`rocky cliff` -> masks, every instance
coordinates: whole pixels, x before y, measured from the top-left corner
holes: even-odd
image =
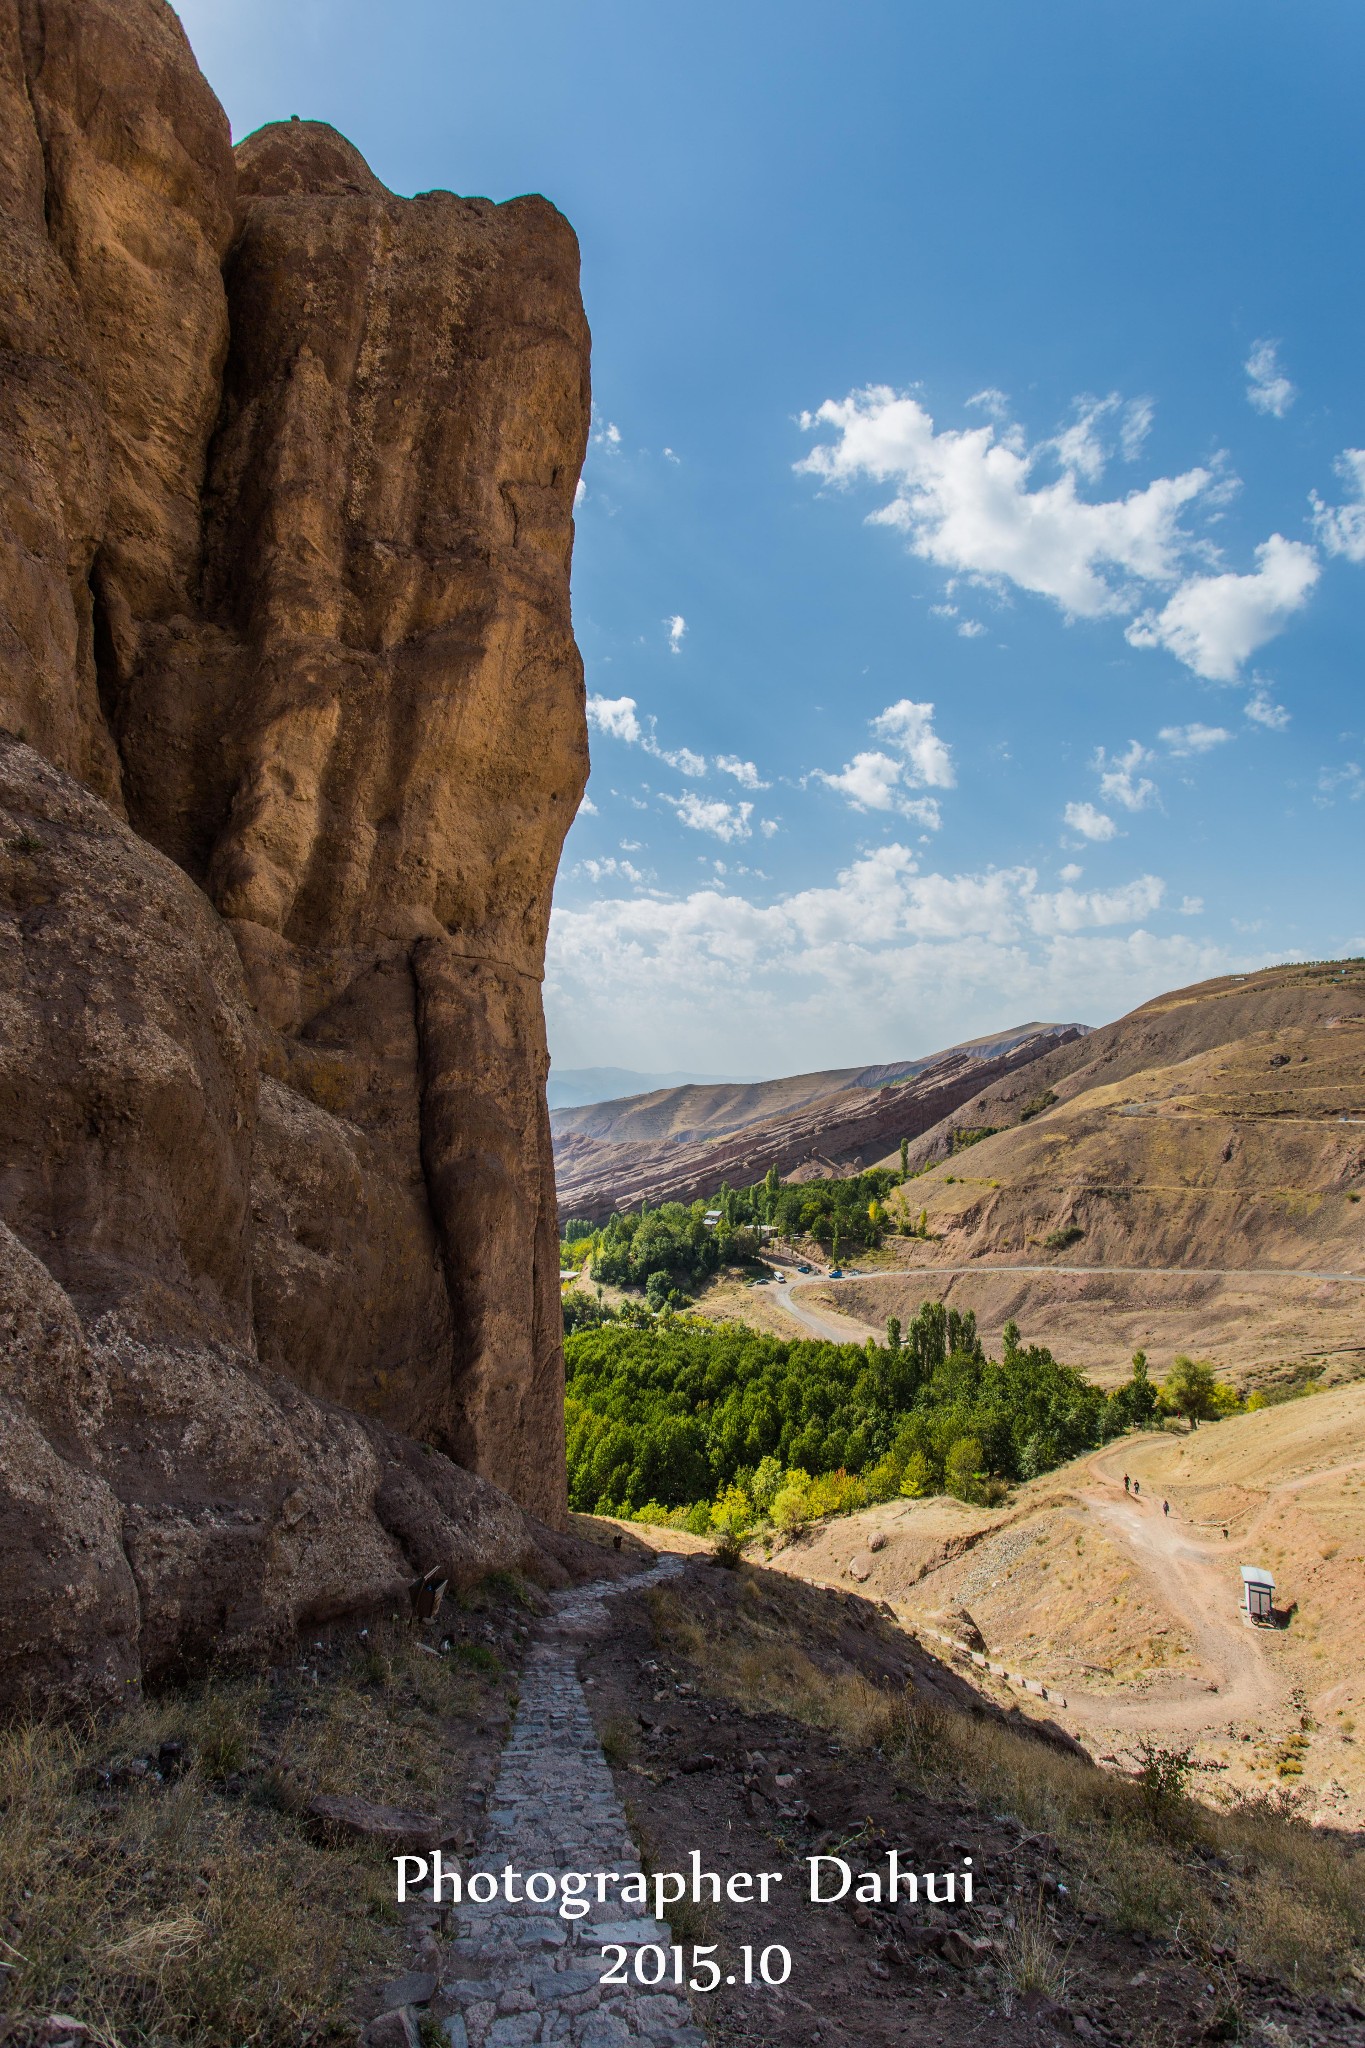
[[[231,147],[227,123],[163,0],[0,0],[0,1495],[0,1692],[108,1690],[208,1651],[258,1644],[305,1621],[391,1597],[419,1567],[507,1562],[565,1513],[556,1233],[540,979],[554,868],[587,775],[583,690],[568,608],[573,496],[586,440],[588,344],[572,229],[544,199],[395,198],[330,127],[289,120]]]

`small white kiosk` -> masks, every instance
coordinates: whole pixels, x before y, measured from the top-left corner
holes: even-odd
[[[1244,1595],[1244,1617],[1253,1625],[1274,1625],[1274,1600],[1275,1582],[1269,1570],[1259,1567],[1241,1566]]]

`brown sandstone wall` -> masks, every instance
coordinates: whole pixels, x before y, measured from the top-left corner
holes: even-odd
[[[545,200],[396,199],[343,138],[319,123],[278,123],[231,150],[226,121],[162,0],[0,0],[0,996],[0,1697],[33,1684],[104,1692],[222,1645],[256,1645],[303,1620],[388,1598],[417,1567],[507,1562],[535,1545],[522,1509],[563,1522],[562,1362],[540,974],[555,866],[588,770],[582,680],[568,609],[573,495],[587,438],[587,343],[572,230]]]

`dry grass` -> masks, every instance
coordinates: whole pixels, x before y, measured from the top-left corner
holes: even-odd
[[[725,1628],[692,1612],[689,1590],[668,1588],[650,1596],[657,1635],[692,1662],[702,1686],[749,1711],[773,1710],[835,1735],[853,1750],[875,1751],[904,1784],[933,1796],[968,1797],[983,1810],[1012,1816],[1034,1833],[1051,1835],[1074,1874],[1081,1902],[1118,1927],[1174,1939],[1200,1957],[1227,1946],[1304,1988],[1365,1979],[1365,1855],[1350,1840],[1309,1826],[1285,1800],[1230,1803],[1221,1811],[1178,1793],[1153,1804],[1141,1784],[987,1718],[950,1710],[874,1684],[853,1669],[831,1670],[799,1642],[796,1607],[789,1637],[776,1639],[758,1625],[754,1600],[741,1598]]]
[[[1069,1974],[1054,1932],[1039,1901],[1032,1910],[1021,1915],[1012,1928],[1008,1928],[1002,1946],[1003,1975],[1007,1993],[1005,2008],[1007,2015],[1016,2001],[1031,1992],[1037,1992],[1060,2003],[1064,2001],[1069,1983]]]
[[[354,2039],[353,1993],[392,1953],[392,1878],[383,1848],[314,1839],[300,1810],[315,1791],[343,1791],[390,1802],[447,1809],[461,1723],[505,1712],[505,1688],[456,1659],[426,1656],[399,1625],[276,1682],[230,1678],[138,1706],[112,1724],[27,1722],[0,1731],[0,2006],[16,2026],[15,2041],[54,2010],[73,2014],[108,2048],[300,2048],[300,2044]]]

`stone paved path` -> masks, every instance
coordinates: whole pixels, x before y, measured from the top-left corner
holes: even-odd
[[[592,1899],[588,1918],[561,1918],[558,1895],[550,1904],[508,1903],[500,1891],[495,1903],[458,1908],[458,1936],[449,1949],[443,1988],[460,2012],[443,2023],[452,2048],[530,2048],[530,2044],[563,2042],[575,2048],[619,2048],[619,2043],[652,2043],[657,2048],[706,2048],[684,1993],[630,1986],[602,1985],[604,1941],[623,1944],[631,1955],[646,1942],[668,1951],[672,1937],[666,1923],[629,1914],[619,1901]],[[575,1667],[583,1639],[607,1627],[606,1598],[666,1579],[684,1569],[680,1558],[665,1555],[650,1571],[558,1594],[553,1612],[539,1628],[523,1667],[519,1706],[494,1789],[479,1853],[464,1869],[501,1876],[509,1864],[522,1880],[534,1872],[638,1872],[640,1867]]]

